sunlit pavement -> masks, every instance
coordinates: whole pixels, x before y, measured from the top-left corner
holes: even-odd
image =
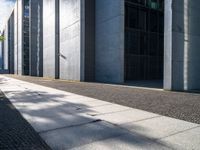
[[[24,76],[12,75],[3,75],[5,76],[16,79],[48,87],[80,95],[97,99],[130,107],[150,112],[182,120],[194,123],[200,124],[200,93],[194,93],[163,91],[165,90],[160,89],[141,87],[141,82],[135,84],[135,82],[128,86],[112,84],[95,83],[87,82],[74,82],[63,80],[57,80],[38,77]]]
[[[82,150],[86,149],[90,150],[93,149],[97,150],[99,149],[103,150],[114,149],[130,150],[137,149],[153,149],[151,150],[160,149],[178,149],[182,150],[187,149],[200,149],[200,125],[176,119],[171,118],[148,112],[123,106],[75,94],[31,83],[10,78],[4,76],[0,76],[0,89],[2,90],[12,103],[52,149],[58,150],[69,149],[78,149]]]

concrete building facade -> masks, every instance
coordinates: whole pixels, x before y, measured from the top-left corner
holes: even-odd
[[[112,1],[106,0],[96,0],[95,21],[96,26],[95,47],[95,68],[96,80],[102,82],[106,82],[123,83],[124,81],[124,38],[125,32],[124,34],[125,29],[124,25],[125,21],[125,1],[117,0],[110,0]]]
[[[4,41],[1,42],[1,70],[0,72],[3,73],[9,73],[13,74],[14,72],[14,16],[13,12],[12,12],[4,27],[4,29],[2,33],[3,38],[4,36]]]
[[[8,50],[9,40],[8,34],[9,30],[8,32],[9,28],[8,30],[8,25],[7,23],[4,29],[3,35],[5,38],[6,39],[3,44],[4,51],[3,52],[3,59],[4,57],[3,64],[3,68],[4,70],[8,70],[8,62],[9,48]]]
[[[43,1],[35,0],[17,0],[13,11],[14,17],[14,69],[14,73],[16,74],[23,75],[42,76],[43,74],[43,37],[42,39],[43,32],[42,21],[43,23],[42,14],[43,9],[42,2]]]
[[[94,38],[95,40],[94,34],[95,32],[94,27],[94,10],[95,4],[93,0],[60,0],[59,11],[59,78],[62,79],[82,81],[94,81]],[[67,19],[61,19],[65,17]]]
[[[16,55],[16,57],[15,55],[17,61],[15,62],[16,64],[16,70],[18,75],[23,75],[23,60],[24,60],[22,56],[23,54],[24,45],[23,42],[23,15],[22,17],[23,11],[23,2],[22,0],[18,0],[16,3],[16,9],[15,7],[16,11],[16,15],[14,19],[16,25],[15,32],[17,32],[16,35],[15,40],[14,38],[15,42],[15,46],[16,44],[15,48],[17,49],[14,50]]]
[[[29,13],[30,11],[29,30],[29,51],[30,57],[29,63],[30,61],[30,66],[29,75],[34,76],[42,77],[43,75],[43,26],[43,1],[39,0],[30,0],[30,8]]]
[[[4,72],[4,44],[5,40],[4,40],[2,40],[1,43],[1,69],[2,71],[0,72]],[[1,34],[1,36],[5,39],[4,36],[4,31],[2,31]]]
[[[58,75],[55,73],[58,72],[57,60],[56,59],[58,55],[58,45],[57,43],[58,35],[55,34],[58,33],[58,28],[57,30],[58,24],[57,20],[56,22],[56,17],[57,17],[55,12],[57,11],[58,5],[56,0],[44,0],[43,3],[43,18],[49,21],[43,21],[43,37],[44,41],[43,46],[43,75],[46,77],[54,78],[58,78]]]
[[[199,6],[200,2],[193,0],[166,0],[165,3],[165,47],[164,51],[165,51],[164,57],[165,57],[164,63],[165,68],[164,73],[164,88],[171,90],[181,90],[200,89],[200,53],[199,49],[200,43],[200,39],[199,35],[200,31],[200,19],[199,15],[198,15],[200,11]]]
[[[8,69],[10,74],[14,74],[14,12],[12,12],[8,21]]]
[[[14,60],[14,73],[24,75],[40,76],[60,79],[80,81],[94,81],[101,82],[120,83],[140,81],[163,81],[163,88],[167,90],[200,90],[200,51],[198,50],[200,37],[199,36],[200,29],[198,28],[200,23],[198,14],[199,14],[198,2],[195,0],[41,0],[17,0],[13,13],[14,17],[14,56],[8,61]],[[28,38],[28,47],[25,51],[25,45]],[[24,20],[27,17],[27,24],[25,27]],[[3,54],[5,62],[7,56]],[[28,18],[25,13],[26,10],[28,13]],[[6,29],[3,34],[7,34]],[[5,42],[3,48],[6,49]],[[28,7],[25,6],[27,1]]]
[[[0,70],[4,69],[2,67],[2,62],[3,56],[2,55],[3,47],[2,46],[3,42],[0,42]]]
[[[50,18],[43,21],[43,57],[44,77],[50,77],[71,80],[83,81],[87,80],[90,81],[94,81],[94,39],[95,31],[94,12],[95,4],[93,0],[62,0],[58,1],[54,0],[44,0],[43,14],[43,18]]]

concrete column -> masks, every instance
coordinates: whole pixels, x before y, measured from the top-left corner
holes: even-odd
[[[30,50],[30,75],[33,76],[42,76],[43,74],[43,29],[42,25],[43,21],[42,8],[43,10],[42,1],[40,0],[30,0],[30,22],[29,20],[30,28],[30,40],[29,44]]]
[[[60,77],[61,79],[74,80],[80,81],[80,77],[81,71],[80,73],[81,55],[80,51],[81,47],[81,0],[60,0],[60,20],[59,18],[60,24]]]
[[[9,37],[8,39],[9,41],[8,48],[9,52],[8,55],[9,53],[8,59],[9,57],[8,62],[9,72],[10,74],[14,74],[14,12],[12,12],[8,22],[8,31],[9,35],[8,33]]]
[[[56,32],[56,13],[59,13],[57,12],[56,11],[56,3],[59,1],[55,0],[43,0],[43,76],[45,77],[56,78],[56,65],[57,67],[56,61],[56,57],[58,57],[58,55],[56,52],[56,37],[57,39]]]
[[[14,32],[15,38],[14,36],[14,41],[15,49],[14,47],[15,53],[15,70],[14,72],[19,75],[21,75],[25,74],[24,67],[25,63],[24,62],[24,0],[17,0],[16,3],[14,10]]]
[[[6,23],[4,30],[4,35],[5,39],[3,43],[4,43],[4,44],[3,48],[4,46],[3,56],[4,60],[3,58],[3,68],[4,70],[8,70],[8,51],[9,53],[8,47],[9,43],[8,28],[8,23]]]
[[[200,2],[195,0],[175,0],[177,1],[170,0],[166,0],[165,3],[165,67],[164,88],[168,90],[196,90],[200,89],[200,70],[200,53],[199,49],[200,45],[200,15],[199,17],[200,9],[200,5],[199,7]]]
[[[18,1],[16,1],[14,8],[14,74],[18,74]]]
[[[164,89],[168,90],[172,90],[172,0],[165,0],[164,21]]]
[[[3,57],[2,57],[3,45],[2,47],[3,42],[1,40],[0,43],[0,69],[1,71],[3,67],[2,64],[3,66],[2,61]]]
[[[23,54],[23,0],[17,0],[17,25],[18,23],[17,27],[17,31],[18,29],[17,34],[17,58],[18,56],[17,63],[17,70],[19,71],[17,71],[19,75],[22,75],[23,73],[23,56],[22,58]]]
[[[5,40],[4,40],[1,42],[2,46],[1,44],[2,48],[2,54],[1,52],[2,58],[2,67],[1,65],[3,71],[4,69],[4,50],[5,52],[4,48],[4,44]],[[5,36],[4,33],[4,29],[2,32],[2,36],[4,37]]]
[[[96,80],[102,82],[106,82],[123,83],[124,81],[124,26],[124,17],[125,13],[124,8],[125,3],[124,0],[96,0],[96,34],[96,46],[95,55],[95,72]]]
[[[60,25],[60,56],[60,78],[70,80],[85,81],[85,80],[89,81],[94,80],[94,37],[94,31],[95,27],[94,14],[95,2],[92,0],[60,0],[60,17],[59,21]]]

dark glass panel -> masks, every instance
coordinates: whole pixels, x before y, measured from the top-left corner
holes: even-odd
[[[29,11],[29,0],[24,0],[24,10],[23,25],[24,28],[23,31],[24,29],[23,34],[24,39],[23,46],[23,74],[25,75],[29,75],[29,14],[30,16]]]
[[[162,79],[163,73],[163,63],[164,31],[164,25],[163,4],[163,0],[149,0],[145,1],[135,0],[126,0],[125,17],[125,80],[143,80]]]

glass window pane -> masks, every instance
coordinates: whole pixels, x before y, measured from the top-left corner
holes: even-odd
[[[126,4],[125,28],[126,28],[125,35],[125,80],[143,80],[162,79],[163,73],[163,61],[164,33],[163,29],[164,25],[164,16],[163,9],[160,9],[162,0],[146,0],[148,1],[140,0],[126,0]],[[148,3],[151,2],[151,4]]]

